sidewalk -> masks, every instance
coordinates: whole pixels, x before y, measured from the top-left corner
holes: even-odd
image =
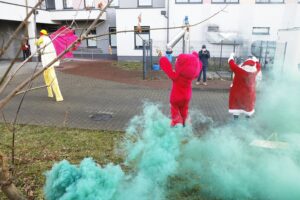
[[[20,75],[23,74],[27,74],[33,72],[37,65],[38,68],[42,67],[40,62],[28,62],[19,70],[18,74]],[[9,60],[0,60],[0,76],[2,77],[9,66],[11,61]],[[12,72],[13,72],[20,66],[22,62],[21,61],[17,61],[14,65],[11,71]]]
[[[171,86],[171,81],[167,79],[142,81],[140,76],[136,77],[140,72],[125,72],[112,68],[107,62],[103,62],[90,63],[67,62],[63,64],[63,68],[57,68],[57,75],[62,93],[64,97],[64,102],[55,102],[53,98],[48,98],[45,88],[28,92],[24,101],[17,122],[23,124],[32,124],[49,126],[70,127],[89,129],[114,130],[124,131],[126,127],[132,117],[142,112],[144,102],[154,102],[162,105],[163,112],[167,115],[169,114],[169,93]],[[231,118],[227,111],[228,89],[230,82],[226,81],[219,81],[209,81],[207,86],[199,86],[193,85],[193,98],[191,102],[190,109],[191,113],[199,113],[200,111],[205,115],[212,118],[216,123],[222,123]],[[4,108],[3,112],[7,121],[12,121],[14,117],[22,95],[18,95]],[[5,92],[6,94],[29,75],[24,73],[16,77]],[[43,77],[39,77],[33,82],[33,87],[44,85]],[[114,76],[117,80],[107,80]],[[28,70],[33,68],[29,67],[35,65],[29,64]],[[5,120],[1,116],[1,121]]]

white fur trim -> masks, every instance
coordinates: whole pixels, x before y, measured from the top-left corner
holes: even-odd
[[[252,73],[253,73],[257,72],[256,64],[255,66],[245,65],[241,67],[241,68],[247,72]]]
[[[253,109],[252,111],[248,112],[244,110],[238,109],[229,109],[229,113],[234,114],[232,115],[237,115],[244,114],[248,116],[252,116],[254,114],[255,110]]]
[[[228,63],[232,60],[234,60],[234,57],[229,57],[228,59]]]

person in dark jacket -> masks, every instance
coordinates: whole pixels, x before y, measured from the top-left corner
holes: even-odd
[[[199,74],[196,84],[199,85],[200,83],[202,73],[203,71],[203,85],[207,85],[206,73],[208,65],[208,60],[210,57],[210,52],[207,50],[205,45],[202,45],[202,49],[201,49],[198,54],[199,56],[200,61],[201,59],[202,65],[202,69]]]
[[[28,38],[25,38],[23,42],[22,41],[21,49],[23,53],[23,60],[27,59],[31,54],[30,47],[28,40]]]

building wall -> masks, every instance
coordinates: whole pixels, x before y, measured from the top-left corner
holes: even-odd
[[[286,45],[285,54],[286,55],[282,57],[282,60],[277,61],[280,62],[278,63],[283,62],[282,66],[279,66],[278,70],[280,70],[279,73],[285,72],[286,73],[297,74],[299,77],[300,69],[300,53],[299,55],[300,49],[300,28],[296,28],[294,29],[284,29],[279,31],[278,34],[278,42],[287,44]]]
[[[28,31],[29,35],[29,43],[30,43],[32,52],[35,52],[36,48],[35,43],[34,45],[35,39],[39,36],[35,34],[42,28],[44,28],[50,31],[54,31],[55,25],[58,27],[64,24],[70,24],[73,19],[75,15],[76,24],[80,24],[78,28],[86,27],[87,21],[89,21],[88,24],[97,17],[100,11],[96,8],[97,6],[98,0],[94,0],[93,3],[94,8],[89,11],[85,8],[85,0],[73,0],[73,9],[63,9],[63,0],[51,0],[55,2],[55,10],[46,10],[46,4],[44,3],[38,11],[36,15],[32,15],[29,19]],[[26,14],[25,0],[6,0],[5,2],[0,1],[0,35],[6,34],[7,30],[16,30],[16,22],[21,22],[25,18]],[[108,32],[109,27],[115,27],[116,25],[115,12],[115,8],[108,8],[99,21],[99,22],[103,21],[97,27],[97,34],[102,34]],[[109,52],[108,47],[109,43],[108,36],[99,38],[97,42],[97,49],[93,49],[93,53],[95,50],[97,53],[108,54]],[[36,4],[37,0],[28,0],[29,12],[35,4]],[[7,54],[2,57],[4,58],[11,58],[14,54],[15,50],[10,50]],[[82,47],[86,47],[86,41],[82,42]],[[113,49],[113,53],[116,54],[116,49]],[[22,32],[20,38],[24,36]],[[15,45],[11,49],[16,49]],[[78,29],[77,33],[81,32]],[[89,53],[90,49],[86,52]],[[12,10],[14,14],[11,14]]]
[[[221,32],[235,32],[243,39],[243,44],[237,47],[241,54],[248,55],[250,54],[251,43],[256,40],[264,40],[271,41],[277,39],[277,33],[278,29],[293,27],[300,27],[300,5],[297,0],[288,0],[283,4],[256,4],[254,0],[240,0],[240,4],[229,4],[225,11],[221,13],[209,20],[196,26],[190,27],[191,50],[199,50],[202,44],[206,44],[208,48],[212,50],[212,56],[220,57],[220,45],[209,44],[207,41],[207,27],[213,25],[218,25]],[[224,8],[225,4],[211,4],[211,2],[206,0],[200,4],[175,4],[175,1],[170,0],[170,27],[174,27],[183,25],[185,16],[188,16],[190,24],[192,25],[208,18],[221,9]],[[123,9],[120,3],[120,8],[116,12],[117,26],[118,30],[133,29],[133,26],[137,25],[137,16],[142,12],[142,25],[154,28],[167,28],[167,20],[161,15],[161,11],[167,8],[156,9],[156,8],[143,9],[132,6],[131,9]],[[142,50],[134,50],[134,33],[117,34],[118,46],[118,56],[142,56]],[[152,30],[150,34],[154,44],[158,45],[153,49],[158,48],[165,50],[167,30],[156,31]],[[252,32],[253,27],[269,27],[271,32],[267,35],[253,35]],[[222,58],[228,56],[233,50],[233,45],[222,46],[223,50]],[[181,30],[179,29],[172,29],[170,32],[170,40]],[[181,42],[175,49],[176,54],[181,52]]]
[[[166,18],[160,14],[162,9],[154,8],[152,9],[141,9],[137,10],[125,9],[117,9],[116,14],[116,22],[118,31],[129,30],[133,31],[134,27],[138,25],[138,15],[142,12],[142,21],[141,26],[150,26],[150,28],[157,28],[166,26]],[[117,52],[118,56],[142,56],[142,50],[138,49],[134,49],[134,32],[129,32],[127,33],[121,33],[117,34],[117,47],[118,45]],[[150,31],[150,37],[154,39],[153,48],[154,50],[159,48],[163,43],[161,44],[162,41],[166,41],[166,30],[158,30],[156,31]]]
[[[139,0],[119,0],[119,8],[123,8],[121,9],[128,8],[137,8],[139,4],[138,5]],[[151,7],[158,8],[165,7],[165,0],[152,0],[152,1],[153,6]]]
[[[109,35],[99,37],[94,39],[97,41],[97,47],[89,47],[87,46],[87,42],[86,40],[82,42],[79,49],[74,53],[79,54],[110,54],[109,49]],[[99,21],[99,22],[96,28],[96,34],[98,35],[107,34],[109,31],[109,27],[116,27],[115,10],[114,8],[108,8],[107,11],[107,17],[105,21]],[[91,23],[90,21],[87,25],[86,21],[80,21],[76,22],[76,27],[75,34],[79,36],[83,30],[84,29],[85,30]],[[116,48],[112,48],[112,54],[116,54]]]
[[[3,1],[0,2],[0,34],[5,35],[7,39],[13,31],[17,28],[18,24],[27,16],[26,12],[25,1],[21,0],[14,1],[10,0],[6,0],[5,2]],[[36,15],[31,16],[28,21],[29,22],[28,26],[29,42],[33,53],[36,50],[34,42],[35,40],[35,31],[36,27],[34,21],[37,23],[50,24],[56,24],[51,19],[49,14],[46,10],[38,9]],[[15,56],[16,50],[19,46],[19,40],[24,37],[24,31],[22,31],[12,45],[8,51],[2,58],[7,59],[13,58]],[[31,11],[32,7],[36,4],[37,0],[28,0],[28,12]],[[9,30],[7,31],[4,30]]]
[[[7,21],[0,20],[0,46],[2,46],[4,41],[5,43],[11,34],[12,35],[15,30],[19,24],[19,22],[16,22],[10,21],[8,24]],[[22,33],[19,33],[16,40],[14,40],[8,49],[2,57],[2,58],[7,59],[13,59],[16,53],[20,48],[21,47],[21,43]],[[22,51],[20,54],[20,57],[22,57]]]
[[[21,21],[26,17],[26,8],[23,2],[25,1],[17,0],[19,1],[6,0],[6,2],[0,2],[0,19],[2,20]],[[38,9],[38,13],[36,16],[36,21],[39,23],[46,23],[53,24],[54,22],[52,21],[48,12],[42,9]],[[28,5],[33,6],[37,3],[34,2],[37,0],[30,0],[32,1],[28,1]],[[33,8],[31,7],[29,7],[28,12]],[[29,21],[33,20],[33,17],[29,19]],[[12,13],[13,11],[13,15]]]

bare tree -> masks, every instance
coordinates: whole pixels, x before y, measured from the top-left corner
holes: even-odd
[[[101,11],[97,17],[82,35],[68,47],[59,55],[49,63],[41,69],[37,71],[31,76],[26,79],[21,83],[14,89],[5,97],[0,101],[0,109],[2,110],[5,105],[15,96],[27,85],[41,74],[47,69],[54,63],[58,60],[62,58],[65,54],[74,48],[77,44],[86,39],[90,31],[94,28],[98,21],[112,1],[110,1],[105,5],[99,5]],[[21,200],[25,199],[15,186],[13,183],[10,171],[7,162],[7,160],[4,154],[0,152],[0,183],[1,189],[7,197],[11,200]],[[5,52],[11,43],[16,37],[17,34],[22,28],[26,23],[27,20],[37,7],[41,4],[43,0],[39,0],[39,1],[32,10],[28,14],[24,20],[17,29],[4,46],[4,47],[0,52],[0,58]],[[0,84],[4,83],[4,87],[1,88],[1,93],[13,77],[8,78],[8,74],[16,60],[16,57],[10,65],[8,69],[2,79]],[[18,69],[20,69],[29,59],[24,62],[22,62]]]
[[[60,54],[54,59],[45,66],[39,70],[35,70],[33,74],[28,77],[23,81],[19,84],[10,92],[0,100],[0,111],[10,102],[12,98],[21,93],[24,94],[21,102],[19,106],[21,105],[26,93],[31,90],[46,87],[44,86],[37,87],[35,88],[31,88],[32,82],[35,79],[40,75],[53,64],[60,59],[67,53],[84,40],[97,37],[102,37],[111,34],[121,33],[128,32],[133,32],[137,30],[130,30],[118,31],[114,33],[110,33],[89,37],[90,31],[96,27],[99,20],[103,14],[110,5],[113,0],[109,0],[107,4],[105,4],[101,1],[98,6],[100,12],[95,20],[89,25],[87,29],[82,31],[81,35]],[[7,159],[5,155],[0,152],[0,185],[1,189],[7,197],[11,200],[21,200],[25,199],[13,183],[12,175],[9,169]],[[0,94],[2,94],[4,90],[12,79],[16,74],[33,56],[37,54],[38,50],[30,55],[26,60],[18,65],[16,72],[9,74],[19,55],[20,50],[10,64],[4,75],[0,81]],[[43,0],[39,0],[38,2],[27,15],[24,20],[19,26],[9,39],[3,46],[0,50],[0,59],[2,55],[3,55],[17,35],[22,29],[26,24],[28,19],[34,12],[37,7],[40,6]],[[205,19],[195,24],[191,25],[191,27],[202,23],[208,20],[217,15],[225,10],[226,6],[224,8]],[[173,29],[182,28],[182,26],[175,27],[171,27],[168,29]],[[167,28],[156,28],[150,30],[161,30]],[[14,155],[14,142],[11,147]],[[22,89],[29,85],[29,87],[24,90]],[[16,121],[17,116],[19,112],[17,112],[15,120]],[[70,26],[71,26],[75,23],[72,22]]]

